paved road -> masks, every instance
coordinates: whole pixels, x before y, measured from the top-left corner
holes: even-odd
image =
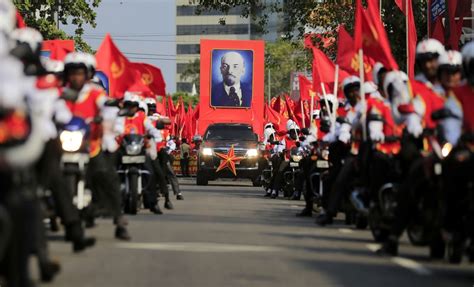
[[[260,190],[243,183],[211,182],[209,187],[199,187],[189,184],[183,185],[185,201],[175,202],[175,210],[159,216],[145,212],[131,218],[130,230],[134,240],[129,243],[119,243],[112,238],[113,227],[108,220],[100,220],[98,228],[88,231],[99,239],[98,246],[79,255],[72,255],[69,245],[55,240],[51,245],[51,253],[62,261],[63,271],[54,283],[46,286],[99,286],[103,287],[136,286],[204,287],[259,286],[398,286],[474,286],[474,266],[465,265],[453,267],[443,263],[429,262],[427,258],[427,250],[412,247],[405,243],[401,246],[401,258],[385,258],[374,255],[370,232],[350,229],[341,223],[331,227],[317,227],[312,219],[294,217],[304,202],[263,199]]]

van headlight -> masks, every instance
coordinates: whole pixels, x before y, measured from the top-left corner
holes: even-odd
[[[67,152],[76,152],[81,148],[84,134],[80,131],[68,131],[66,130],[61,132],[60,136],[61,146],[62,144],[62,149]]]
[[[257,157],[258,155],[258,150],[256,149],[248,149],[246,155],[248,157]]]
[[[140,154],[142,149],[142,145],[141,144],[133,143],[135,144],[130,144],[126,146],[126,151],[128,155],[136,155]]]
[[[202,153],[204,156],[212,156],[213,154],[213,152],[211,148],[203,148]]]

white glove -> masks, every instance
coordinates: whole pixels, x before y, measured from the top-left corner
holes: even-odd
[[[163,139],[160,131],[156,129],[151,129],[153,130],[149,130],[149,134],[154,138],[155,142],[161,142]]]
[[[346,144],[349,143],[349,142],[351,138],[351,131],[352,127],[350,124],[344,123],[343,123],[340,128],[339,133],[338,140]]]
[[[383,125],[384,123],[381,121],[370,121],[368,125],[370,138],[373,142],[381,142],[384,140]]]
[[[60,99],[56,101],[55,101],[54,105],[55,117],[55,121],[58,123],[62,124],[66,124],[70,122],[73,116],[71,112],[67,106],[64,100]]]
[[[336,136],[334,132],[331,132],[327,134],[323,137],[323,141],[328,142],[332,142],[336,141]]]
[[[408,115],[405,122],[408,133],[412,135],[416,138],[418,138],[423,132],[423,128],[421,123],[421,119],[417,114],[413,113]]]
[[[102,148],[107,151],[112,152],[114,152],[118,150],[119,146],[115,138],[114,134],[104,134],[102,140],[103,140],[102,144]]]

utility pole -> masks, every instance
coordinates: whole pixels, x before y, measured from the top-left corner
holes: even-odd
[[[271,101],[271,71],[269,67],[268,72],[268,104],[270,107]]]

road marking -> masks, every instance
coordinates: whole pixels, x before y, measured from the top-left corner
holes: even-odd
[[[351,229],[345,228],[339,228],[338,231],[344,234],[350,234],[355,232]]]
[[[431,275],[431,271],[419,263],[413,260],[405,258],[399,257],[395,257],[391,258],[392,263],[393,262],[418,274],[419,275],[428,276],[426,275]]]
[[[430,270],[426,268],[421,264],[411,259],[400,257],[391,257],[390,260],[392,262],[417,274],[425,276],[430,275],[432,274],[431,270]],[[380,244],[367,244],[366,247],[373,252],[375,252],[382,247],[381,246]]]
[[[246,245],[223,244],[215,243],[184,242],[181,243],[177,242],[170,243],[165,242],[161,243],[119,243],[115,245],[119,248],[132,249],[153,250],[172,251],[195,252],[217,252],[215,253],[224,252],[271,252],[280,251],[280,248],[268,246]]]

